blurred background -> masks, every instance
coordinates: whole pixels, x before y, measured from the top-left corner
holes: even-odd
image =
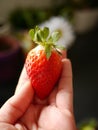
[[[94,121],[98,119],[98,61],[98,5],[98,0],[27,0],[0,0],[0,106],[11,96],[14,94],[14,91],[18,81],[19,76],[21,72],[28,51],[34,47],[30,38],[28,34],[28,30],[38,25],[42,27],[45,26],[49,26],[52,32],[54,30],[58,30],[61,32],[62,36],[58,44],[62,44],[67,48],[67,52],[68,58],[72,61],[73,73],[74,95],[74,104],[75,116],[77,124],[81,122],[90,120],[92,125],[89,126],[96,126]],[[83,129],[81,126],[81,130],[90,130],[88,129]]]

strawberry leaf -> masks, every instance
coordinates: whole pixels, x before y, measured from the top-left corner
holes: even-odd
[[[49,28],[45,27],[44,27],[42,31],[41,28],[38,32],[38,37],[41,39],[38,39],[42,42],[46,42],[49,35]]]
[[[34,40],[34,37],[35,33],[34,29],[31,29],[29,32],[29,34],[32,40]]]
[[[37,33],[40,29],[37,25],[35,28],[35,33]]]
[[[51,35],[48,39],[48,42],[52,42],[53,44],[53,39]]]
[[[61,36],[59,32],[53,32],[52,35],[52,39],[54,43],[58,41],[60,37]]]
[[[43,39],[46,40],[48,38],[49,34],[49,28],[48,27],[44,27],[43,32],[42,30],[43,34]]]
[[[43,34],[42,30],[39,30],[37,34],[38,40],[39,42],[43,42],[44,41],[43,38]]]
[[[51,47],[49,45],[45,45],[45,51],[47,59],[49,59],[51,55]]]

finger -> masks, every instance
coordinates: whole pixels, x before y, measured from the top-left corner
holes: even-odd
[[[2,123],[0,123],[0,130],[25,130],[23,129],[19,129],[15,128],[12,124]]]
[[[71,63],[68,59],[64,59],[63,62],[63,70],[59,84],[58,91],[56,98],[56,103],[58,107],[64,110],[65,109],[69,109],[67,110],[73,111],[73,100],[72,102],[73,98],[73,94],[72,81],[72,70]]]
[[[21,89],[19,88],[24,85],[24,83],[28,81],[29,83],[30,81],[30,80],[27,74],[25,66],[24,66],[22,71],[17,85],[15,93],[16,92]]]
[[[15,128],[17,128],[17,130],[27,130],[27,129],[23,123],[19,122],[18,121],[15,125]]]
[[[49,99],[48,103],[49,101],[49,104],[53,106],[53,105],[56,106],[56,97],[57,91],[57,87],[55,87],[53,91],[51,93],[49,97],[48,101]]]
[[[62,50],[61,54],[62,52],[62,58],[67,58],[67,50]]]
[[[51,93],[49,97],[49,102],[48,100],[49,104],[54,105],[56,105],[56,97],[57,91],[57,87],[55,87],[55,88]],[[62,50],[61,52],[62,54],[62,60],[66,58],[67,56],[67,51],[66,50]]]
[[[20,91],[19,91],[4,104],[0,110],[0,122],[3,122],[13,124],[22,116],[29,106],[32,101],[34,93],[30,82],[28,81],[24,83],[22,87],[21,85]]]

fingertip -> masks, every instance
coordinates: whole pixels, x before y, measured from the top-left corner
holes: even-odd
[[[66,64],[66,67],[70,68],[68,67],[72,68],[72,64],[70,59],[66,58],[62,59],[62,61],[65,67]]]
[[[61,72],[65,75],[67,76],[65,77],[72,77],[72,64],[70,60],[71,59],[65,58],[62,60],[63,64],[63,72]]]
[[[61,54],[62,52],[62,58],[67,58],[67,50],[62,50]]]
[[[22,87],[23,85],[24,87],[24,83],[28,82],[26,81],[30,82],[30,80],[27,74],[25,66],[24,66],[22,70],[18,81],[17,84],[15,92],[19,89],[18,88]]]

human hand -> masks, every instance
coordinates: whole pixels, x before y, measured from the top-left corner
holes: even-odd
[[[14,96],[9,99],[2,107],[0,111],[0,129],[5,130],[76,130],[76,126],[74,118],[73,109],[73,97],[72,78],[72,70],[70,61],[68,59],[64,59],[63,62],[63,70],[60,81],[59,80],[58,87],[55,87],[55,88],[48,98],[44,101],[42,101],[35,99],[35,97],[34,92],[29,79],[27,76],[25,68],[24,68],[22,73]]]

